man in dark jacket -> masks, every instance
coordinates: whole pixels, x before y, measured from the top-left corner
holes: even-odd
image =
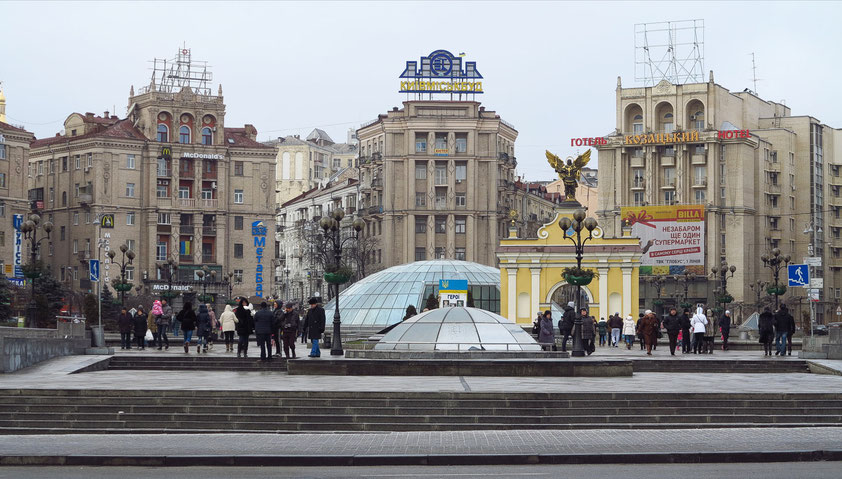
[[[276,350],[275,355],[279,357],[281,356],[281,338],[280,334],[283,317],[285,312],[283,306],[283,302],[277,301],[273,313],[273,330],[272,334],[275,342]]]
[[[312,348],[309,357],[320,357],[319,341],[325,329],[325,311],[319,304],[319,298],[314,297],[309,300],[310,308],[307,313],[305,321],[305,326],[308,332],[308,337],[312,342]]]
[[[562,351],[566,351],[566,344],[572,333],[575,321],[575,317],[574,302],[570,301],[563,309],[564,311],[561,319],[559,320],[558,325],[559,331],[562,336]]]
[[[677,340],[679,333],[681,330],[681,319],[678,315],[675,306],[669,309],[669,313],[663,320],[662,325],[666,330],[668,335],[670,352],[674,357],[677,344]]]
[[[295,347],[295,342],[300,324],[300,319],[298,313],[293,310],[293,303],[286,303],[284,306],[284,312],[281,321],[281,331],[283,343],[284,353],[287,359],[290,359],[290,349],[292,354],[291,358],[296,360]]]
[[[776,334],[775,339],[776,350],[776,355],[785,356],[786,354],[786,343],[788,335],[795,329],[794,319],[788,311],[788,309],[785,304],[781,304],[779,310],[775,315],[775,330]]]
[[[682,338],[682,354],[690,353],[691,347],[691,335],[690,331],[691,325],[690,316],[690,312],[688,308],[684,308],[683,313],[679,319]]]
[[[589,316],[587,308],[581,308],[580,311],[582,323],[582,333],[581,331],[583,345],[583,349],[589,356],[594,350],[595,324],[593,318]]]
[[[261,302],[259,310],[254,317],[255,331],[257,342],[261,353],[261,361],[271,361],[272,357],[271,336],[272,338],[274,318],[272,313],[268,308],[267,302]],[[268,358],[267,356],[268,349]]]
[[[128,313],[126,308],[124,306],[118,316],[117,321],[121,337],[121,349],[127,350],[131,350],[131,334],[134,326],[133,317]]]
[[[763,344],[764,350],[764,356],[771,356],[772,343],[774,336],[774,326],[775,320],[774,316],[768,307],[765,307],[764,312],[759,315],[758,324],[760,339],[760,343]]]
[[[185,353],[189,353],[189,344],[196,327],[196,315],[192,308],[192,304],[189,302],[185,302],[181,311],[178,313],[177,318],[181,325],[180,327],[184,334],[184,349]]]
[[[137,311],[133,319],[135,340],[139,349],[145,350],[145,345],[147,326],[147,316],[141,305],[137,310]]]
[[[237,357],[248,357],[247,350],[248,352],[249,336],[254,332],[254,322],[249,308],[248,307],[249,303],[247,299],[241,298],[238,306],[234,312],[237,319],[237,324],[235,328],[238,335],[238,348]]]
[[[727,351],[729,348],[728,342],[732,320],[730,311],[726,310],[724,314],[721,318],[719,324],[722,336],[723,343],[722,346],[722,351]]]
[[[618,312],[617,311],[614,315],[609,318],[608,325],[609,330],[610,328],[611,339],[610,346],[618,347],[623,326],[623,321]]]

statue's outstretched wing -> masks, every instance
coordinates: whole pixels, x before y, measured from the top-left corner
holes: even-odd
[[[584,154],[580,155],[576,158],[574,162],[574,166],[578,169],[580,169],[586,165],[587,165],[590,160],[591,151],[589,148]]]
[[[559,166],[562,164],[562,160],[556,155],[553,154],[547,150],[546,151],[546,156],[550,165],[557,171],[559,170]]]

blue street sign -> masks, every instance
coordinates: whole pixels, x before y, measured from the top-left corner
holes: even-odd
[[[793,265],[791,263],[788,267],[788,287],[808,287],[810,283],[809,267],[805,264],[797,264]]]
[[[100,260],[89,260],[89,277],[90,281],[95,282],[99,282],[100,272]]]

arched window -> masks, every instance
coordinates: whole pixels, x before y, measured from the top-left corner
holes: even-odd
[[[157,140],[160,142],[168,142],[168,127],[164,124],[159,124],[157,130]]]
[[[642,115],[639,114],[634,116],[633,121],[633,132],[636,136],[643,133],[643,119]]]
[[[211,129],[212,128],[206,127],[202,129],[202,144],[205,145],[212,145],[213,143],[213,133]]]
[[[186,144],[190,143],[190,128],[187,126],[181,126],[179,130],[179,143]]]
[[[673,132],[674,130],[673,113],[666,113],[663,118],[664,118],[663,123],[663,128],[664,132],[668,134]]]
[[[62,193],[62,206],[66,206],[67,204],[67,192],[65,191],[63,192]]]
[[[694,125],[695,129],[699,130],[703,130],[704,128],[705,123],[704,118],[704,112],[702,111],[698,111],[693,115],[692,120],[694,121]]]

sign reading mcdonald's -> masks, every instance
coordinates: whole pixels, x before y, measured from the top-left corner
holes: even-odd
[[[163,146],[161,152],[161,158],[162,158],[169,161],[172,160],[172,152],[171,147],[167,146]]]
[[[105,214],[101,216],[100,224],[102,228],[114,228],[115,222],[114,218],[114,214]]]

